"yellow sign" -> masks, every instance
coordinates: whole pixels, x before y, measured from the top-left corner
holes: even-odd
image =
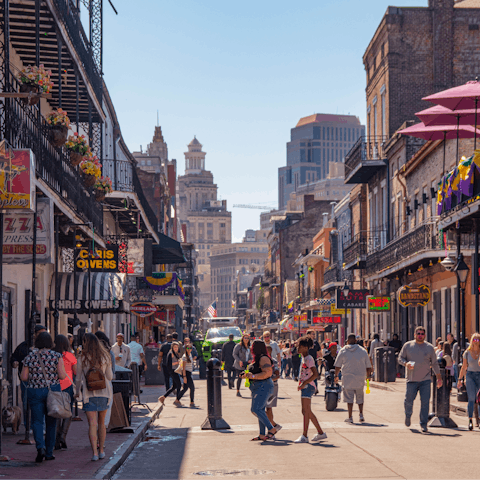
[[[106,250],[97,249],[94,253],[85,248],[80,249],[76,249],[76,269],[79,270],[89,269],[93,272],[118,272],[118,245],[108,245]]]
[[[332,303],[331,306],[331,315],[345,315],[345,309],[337,309],[335,303]],[[347,314],[351,314],[351,309],[347,309]]]

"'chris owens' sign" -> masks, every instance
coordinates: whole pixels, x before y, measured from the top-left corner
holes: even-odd
[[[421,306],[425,306],[430,301],[431,295],[430,289],[424,284],[417,286],[409,286],[407,285],[400,288],[397,292],[397,297],[400,304],[404,307],[413,306],[411,307]]]
[[[118,245],[108,245],[106,250],[102,250],[98,249],[93,252],[86,248],[76,249],[75,254],[76,262],[75,266],[77,271],[88,270],[89,268],[91,272],[118,272]]]
[[[361,290],[350,290],[348,295],[349,296],[345,297],[343,290],[336,290],[336,309],[355,308],[366,308],[366,300],[369,293],[369,289],[363,289]]]

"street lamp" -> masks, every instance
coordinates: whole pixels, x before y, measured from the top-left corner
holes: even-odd
[[[465,288],[468,275],[469,269],[468,265],[464,262],[463,258],[463,254],[460,254],[456,265],[454,270],[460,283],[461,289],[461,301],[462,309],[461,322],[462,320],[461,326],[462,330],[461,335],[461,341],[462,353],[465,349],[466,343],[466,335],[465,304]]]
[[[345,282],[343,289],[343,294],[345,298],[347,298],[350,292],[350,289],[348,285],[346,279]]]

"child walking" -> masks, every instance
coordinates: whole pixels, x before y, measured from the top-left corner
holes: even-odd
[[[303,434],[293,443],[308,443],[308,428],[310,419],[317,430],[317,434],[312,438],[312,442],[318,442],[327,438],[327,435],[323,431],[315,415],[311,410],[311,399],[316,390],[314,380],[318,378],[318,372],[316,368],[314,359],[308,354],[309,349],[313,347],[313,340],[305,335],[298,340],[298,351],[302,357],[302,361],[300,371],[300,377],[298,389],[301,393],[301,399],[303,419]]]

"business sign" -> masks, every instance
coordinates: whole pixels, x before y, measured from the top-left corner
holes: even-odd
[[[67,313],[72,313],[76,310],[80,314],[89,312],[89,308],[91,307],[92,313],[115,313],[119,311],[123,311],[123,300],[85,300],[77,299],[77,301],[60,299],[58,302],[58,310]],[[50,300],[49,304],[52,311],[55,309],[55,300]]]
[[[313,317],[313,324],[341,324],[342,320],[342,316],[327,316],[323,317]]]
[[[413,306],[411,307],[423,306],[427,305],[430,300],[431,296],[430,288],[423,284],[418,286],[409,286],[407,285],[400,288],[397,292],[397,297],[400,304],[404,307]]]
[[[340,309],[351,308],[366,308],[366,300],[370,290],[364,289],[361,290],[350,290],[348,295],[349,296],[345,297],[343,290],[336,290],[336,307]]]
[[[30,150],[20,150],[5,148],[5,143],[3,140],[0,144],[0,209],[7,210],[19,210],[34,211],[35,207],[35,169],[33,152]]]
[[[33,229],[34,217],[33,213],[26,211],[22,213],[16,213],[8,211],[3,215],[3,262],[7,264],[31,264],[33,253]],[[36,262],[39,264],[49,264],[53,263],[53,227],[54,223],[53,218],[53,203],[51,199],[47,198],[39,198],[37,201],[36,252]]]
[[[143,318],[152,315],[157,312],[157,307],[154,305],[150,303],[145,302],[141,302],[139,303],[135,303],[130,306],[130,312],[136,315]]]
[[[128,251],[127,274],[137,277],[146,277],[152,275],[152,239],[128,239]]]
[[[118,245],[112,245],[108,244],[106,250],[97,249],[93,252],[86,248],[75,249],[75,255],[76,261],[75,265],[77,271],[86,270],[90,269],[91,272],[118,272]]]
[[[351,314],[351,310],[350,309],[344,310],[346,309],[338,309],[337,310],[335,302],[331,304],[330,313],[332,315],[340,315]]]
[[[388,296],[367,296],[367,308],[369,312],[376,312],[391,311],[391,298]]]
[[[296,323],[300,321],[301,322],[307,322],[307,314],[302,314],[300,315],[295,315],[294,318],[294,322]]]

